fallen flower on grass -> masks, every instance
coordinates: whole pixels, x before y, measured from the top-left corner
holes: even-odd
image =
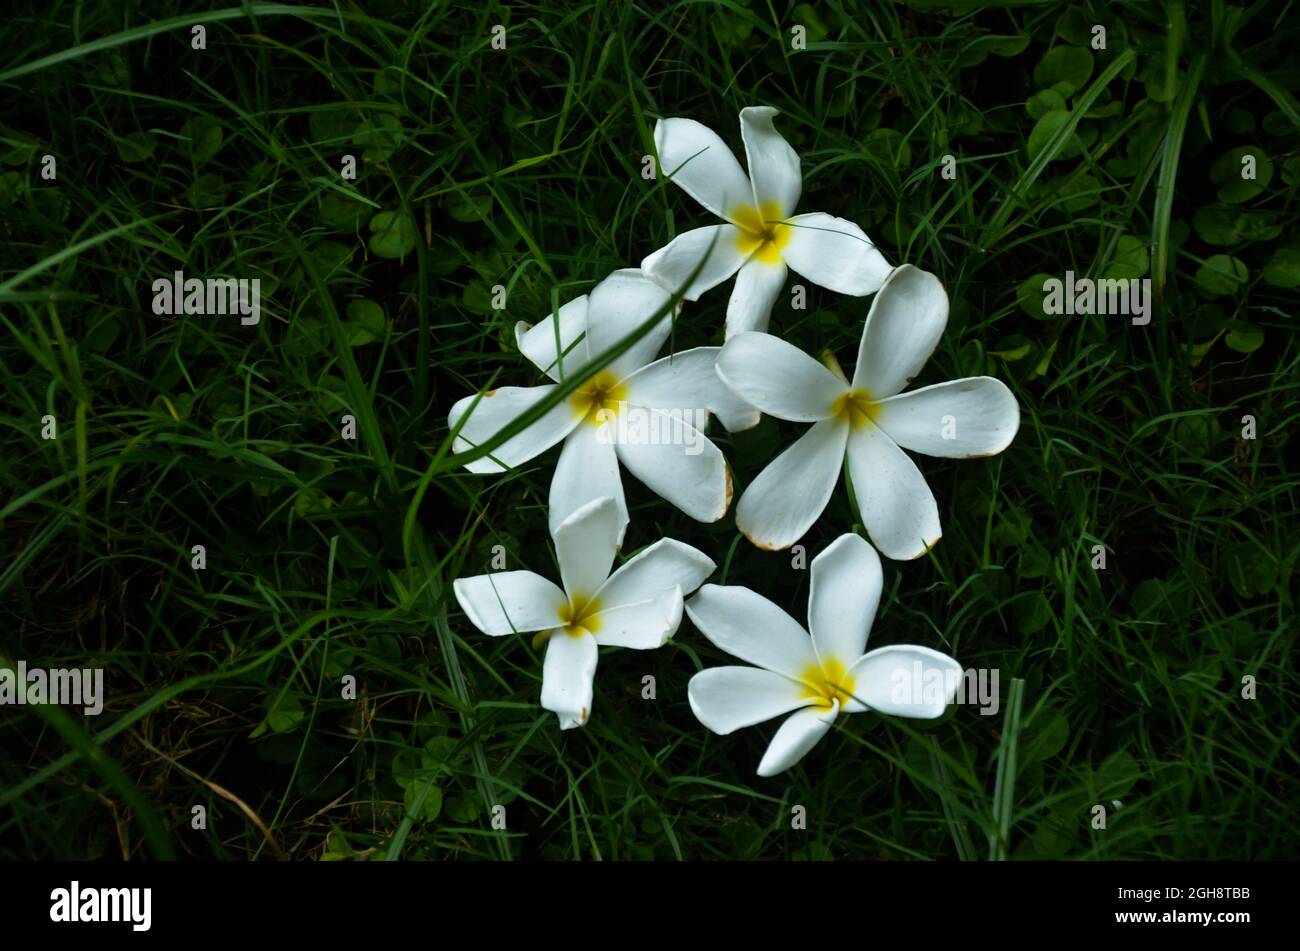
[[[908,264],[895,269],[873,300],[863,328],[857,361],[851,383],[832,356],[824,364],[774,335],[742,333],[726,342],[716,364],[719,376],[740,397],[764,413],[785,420],[814,425],[763,470],[745,490],[735,512],[737,527],[756,545],[767,550],[787,549],[810,528],[825,508],[846,462],[862,521],[873,543],[889,558],[903,560],[920,557],[941,538],[937,504],[920,470],[903,450],[949,458],[976,458],[999,453],[1011,443],[1019,427],[1019,405],[1007,385],[992,377],[972,377],[900,392],[918,375],[941,338],[948,319],[948,297],[937,278]]]
[[[876,551],[861,537],[846,533],[821,552],[812,562],[808,617],[811,634],[774,603],[745,587],[706,585],[686,604],[687,614],[703,635],[721,650],[757,666],[729,666],[706,669],[692,676],[687,693],[694,714],[706,728],[723,735],[789,713],[770,743],[757,769],[760,776],[772,776],[794,766],[819,742],[840,714],[872,710],[887,715],[928,719],[940,717],[956,693],[962,667],[951,657],[925,647],[901,644],[863,652],[882,593],[881,563]],[[918,664],[925,679],[946,685],[940,694],[910,690]]]
[[[594,499],[609,495],[618,506],[620,543],[628,521],[619,463],[656,493],[693,518],[707,523],[721,519],[731,503],[731,475],[721,452],[694,423],[713,412],[728,430],[745,429],[758,423],[758,412],[741,401],[719,380],[714,370],[719,348],[694,348],[655,360],[672,327],[667,314],[629,348],[538,419],[488,454],[465,464],[474,473],[500,472],[527,462],[558,443],[564,444],[551,481],[548,506],[551,532],[573,512]],[[613,272],[587,295],[571,301],[533,327],[516,326],[520,351],[557,382],[585,369],[593,358],[642,325],[669,302],[671,295],[635,268]],[[458,454],[483,443],[556,389],[556,383],[530,387],[502,387],[459,400],[449,413],[449,426],[462,425],[452,448]],[[631,411],[646,425],[623,426],[623,417]],[[657,437],[661,432],[679,433],[681,438],[664,440]]]
[[[679,288],[705,262],[683,295],[690,301],[734,275],[736,279],[726,313],[726,337],[745,331],[767,331],[773,302],[782,289],[789,269],[818,285],[844,295],[864,296],[875,292],[889,273],[890,265],[859,226],[848,220],[823,213],[793,214],[803,190],[799,156],[774,127],[773,118],[779,111],[770,107],[747,107],[739,115],[749,170],[747,177],[731,150],[713,130],[690,118],[668,118],[657,121],[654,137],[660,165],[676,185],[725,222],[684,232],[643,260],[642,270],[668,287]]]
[[[610,574],[619,544],[618,508],[613,498],[605,497],[588,503],[568,517],[553,534],[563,587],[529,570],[504,571],[454,580],[453,589],[458,602],[476,628],[491,636],[539,631],[533,642],[537,648],[546,645],[540,705],[557,714],[562,730],[584,725],[591,714],[598,647],[605,646],[651,649],[662,646],[679,628],[684,596],[695,590],[715,569],[714,562],[696,549],[672,539],[663,539],[647,547]]]

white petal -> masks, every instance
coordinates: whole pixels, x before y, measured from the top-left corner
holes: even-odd
[[[954,458],[976,458],[1000,453],[1010,445],[1019,428],[1019,406],[1009,388],[999,380],[989,377],[974,377],[934,385],[896,395],[880,402],[875,421],[900,447],[927,455]]]
[[[530,571],[519,570],[500,572],[458,579],[453,582],[453,590],[459,604],[475,627],[486,634],[494,636],[548,629],[560,622],[560,611],[568,605],[564,592],[551,581]]]
[[[608,424],[598,427],[584,420],[567,438],[551,481],[548,504],[548,521],[552,536],[565,519],[586,504],[605,496],[613,498],[619,510],[619,544],[628,523],[628,517],[612,435]]]
[[[625,379],[626,401],[633,405],[673,410],[703,408],[715,414],[727,430],[733,432],[751,428],[759,422],[760,412],[744,401],[719,379],[714,369],[721,347],[700,347],[664,356]]]
[[[733,656],[770,671],[796,679],[803,677],[809,669],[819,670],[810,636],[797,622],[775,604],[747,588],[739,586],[722,586],[705,584],[686,604],[687,614],[704,636],[717,647]]]
[[[724,666],[701,671],[692,677],[688,686],[689,703],[698,720],[708,729],[717,734],[724,735],[809,705],[811,701],[805,686],[779,674],[756,667]]]
[[[796,712],[784,721],[770,743],[757,770],[758,775],[766,777],[777,775],[798,763],[822,738],[833,724],[839,712],[839,702],[834,700],[830,708],[810,707]]]
[[[717,371],[721,379],[739,396],[763,412],[789,421],[812,422],[827,419],[834,415],[834,403],[850,388],[827,368],[793,345],[779,338],[765,333],[745,332],[736,335],[726,342],[717,361]]]
[[[824,510],[839,478],[844,459],[849,427],[844,418],[834,418],[817,423],[764,469],[746,489],[737,505],[736,527],[758,547],[773,551],[787,549],[808,530]]]
[[[781,252],[787,264],[795,271],[813,283],[839,293],[855,296],[863,296],[877,292],[890,273],[890,265],[858,225],[849,220],[822,213],[810,213],[792,217],[787,220],[789,240]]]
[[[520,321],[515,326],[517,344],[526,357],[551,378],[558,381],[562,378],[559,370],[562,364],[565,378],[586,364],[589,358],[585,336],[586,331],[589,299],[587,294],[561,305],[558,311],[558,341],[556,315],[549,315],[534,326]]]
[[[730,504],[732,491],[731,476],[721,452],[706,436],[681,417],[659,410],[640,407],[625,407],[619,426],[628,425],[628,434],[619,433],[616,447],[618,458],[626,468],[650,489],[691,517],[701,522],[713,522],[723,518]]]
[[[657,121],[654,136],[660,167],[666,175],[704,207],[719,217],[731,219],[734,209],[749,206],[754,198],[749,181],[732,152],[717,134],[697,121],[683,118],[668,118]]]
[[[853,379],[854,386],[865,389],[876,400],[882,400],[901,391],[917,376],[939,342],[947,323],[948,301],[942,285],[934,275],[909,265],[902,265],[892,272],[873,300],[865,322]]]
[[[656,598],[677,587],[686,594],[693,592],[716,568],[715,563],[700,551],[680,541],[664,538],[647,547],[619,567],[595,595],[602,606],[612,608]]]
[[[615,270],[591,291],[587,327],[587,345],[593,359],[636,329],[671,300],[669,293],[639,269]],[[608,368],[619,380],[651,362],[670,333],[673,314],[670,310],[622,354],[608,364]]]
[[[679,627],[683,608],[682,590],[674,587],[657,598],[638,603],[611,608],[594,615],[593,622],[598,625],[594,635],[599,646],[613,646],[637,649],[653,649],[663,646]]]
[[[771,107],[748,107],[741,110],[740,116],[742,137],[744,141],[750,178],[756,203],[760,208],[766,204],[776,204],[779,218],[788,218],[797,206],[802,189],[802,178],[799,156],[774,127],[772,119],[780,111]]]
[[[617,502],[611,497],[602,497],[584,505],[563,520],[554,533],[558,559],[565,590],[569,597],[581,596],[587,598],[593,597],[607,579],[617,551],[621,532],[620,513]]]
[[[847,669],[862,655],[881,596],[883,581],[879,556],[867,541],[855,534],[844,534],[814,558],[811,567],[811,585],[809,599],[809,624],[815,647],[824,667],[834,658]]]
[[[862,656],[849,671],[853,681],[853,698],[845,706],[845,712],[858,712],[868,708],[887,715],[931,720],[942,715],[960,687],[962,668],[953,658],[932,649],[910,645],[898,645],[876,649]]]
[[[701,294],[728,279],[740,269],[748,256],[741,248],[742,231],[730,223],[703,227],[682,233],[642,260],[641,269],[671,294],[676,293],[684,286],[683,297],[688,300],[697,300]],[[705,262],[693,281],[689,281],[701,261]]]
[[[788,270],[784,262],[767,263],[755,255],[740,268],[728,305],[726,316],[726,339],[732,338],[735,334],[748,331],[766,332],[769,326],[772,307],[784,285]]]
[[[474,406],[453,444],[453,452],[465,452],[485,442],[527,410],[550,394],[556,388],[550,384],[536,387],[503,387],[485,392],[475,405],[475,396],[461,398],[449,412],[449,427],[454,428],[460,419]],[[563,439],[577,425],[578,419],[567,401],[562,401],[539,419],[495,449],[491,454],[466,464],[466,468],[475,473],[493,473],[517,466],[537,456]]]
[[[557,629],[548,640],[544,664],[540,706],[557,714],[561,730],[585,725],[590,715],[593,699],[593,683],[598,657],[598,648],[595,639],[585,631],[576,637]]]
[[[873,426],[868,425],[853,431],[848,440],[849,471],[860,514],[871,540],[882,555],[897,560],[910,560],[921,556],[940,539],[941,533],[936,502],[923,476],[912,460],[885,434]]]

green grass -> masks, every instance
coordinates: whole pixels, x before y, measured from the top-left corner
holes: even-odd
[[[107,668],[108,706],[97,719],[61,708],[0,708],[0,856],[11,858],[932,858],[1233,859],[1297,857],[1295,604],[1300,492],[1292,434],[1300,418],[1296,306],[1298,127],[1294,4],[965,4],[736,3],[420,4],[376,1],[311,7],[255,3],[202,14],[180,4],[49,4],[0,24],[0,661]],[[936,272],[953,302],[949,330],[918,384],[987,372],[1008,381],[1023,409],[1016,443],[992,460],[917,460],[938,498],[945,537],[926,560],[885,564],[886,591],[870,643],[921,643],[1001,674],[997,716],[959,705],[938,723],[847,717],[795,770],[771,780],[753,774],[774,725],[716,738],[694,721],[684,691],[694,671],[726,660],[687,622],[664,650],[603,652],[590,724],[564,734],[538,705],[541,660],[525,638],[483,637],[449,597],[452,578],[486,571],[499,544],[512,566],[553,573],[544,506],[556,450],[503,477],[472,476],[450,457],[446,412],[455,400],[491,386],[539,383],[512,331],[710,217],[671,183],[641,177],[656,117],[696,117],[739,150],[738,109],[763,103],[782,110],[776,125],[803,157],[805,210],[856,220],[890,259]],[[665,535],[699,546],[720,565],[712,582],[747,585],[804,619],[808,573],[742,539],[731,520],[698,525],[627,477],[629,554]],[[1160,303],[1144,328],[1118,316],[1043,316],[1033,277],[1149,276]],[[263,319],[154,316],[150,284],[177,271],[262,278]],[[852,359],[868,304],[807,284],[806,310],[779,298],[771,329],[804,349]],[[734,468],[737,494],[801,428],[767,419],[750,433],[712,435]],[[687,305],[673,330],[675,349],[721,342],[726,285]],[[809,558],[854,522],[843,487],[804,542]],[[1258,190],[1235,180],[1241,146],[1259,161]],[[1089,49],[1092,24],[1107,26],[1107,49]],[[344,153],[358,157],[355,183],[338,174]],[[190,49],[194,23],[207,25],[207,50]],[[57,181],[40,178],[45,153],[57,156]],[[791,50],[793,25],[807,26],[807,49]],[[208,808],[207,830],[190,828],[194,805]],[[342,415],[355,416],[358,439],[341,439]],[[207,570],[190,568],[194,544],[206,546]],[[57,418],[58,439],[40,438],[45,414]],[[496,23],[507,26],[508,49],[491,48]],[[509,289],[505,311],[490,307],[496,284]],[[791,829],[793,806],[806,807],[807,829]],[[360,699],[340,696],[349,673]]]

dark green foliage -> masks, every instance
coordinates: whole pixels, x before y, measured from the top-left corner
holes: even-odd
[[[312,8],[255,3],[204,14],[178,2],[45,4],[0,26],[0,658],[50,666],[106,666],[110,701],[103,713],[0,708],[0,855],[8,857],[401,858],[1280,858],[1297,856],[1296,724],[1297,396],[1297,16],[1287,3],[932,3],[434,4],[377,0]],[[805,209],[856,220],[890,258],[939,274],[953,302],[949,330],[918,384],[987,372],[1008,381],[1023,406],[1020,436],[1003,456],[972,462],[918,459],[939,501],[944,537],[928,560],[885,564],[886,592],[871,644],[922,643],[1001,674],[1002,710],[987,718],[965,705],[930,725],[863,715],[845,720],[793,771],[770,781],[753,775],[772,724],[716,738],[694,721],[684,691],[694,670],[728,661],[686,622],[666,649],[602,655],[591,724],[564,734],[538,705],[541,659],[525,637],[489,639],[471,628],[449,595],[451,578],[486,571],[498,544],[511,566],[553,573],[544,506],[556,450],[506,477],[472,476],[448,458],[446,411],[457,398],[491,386],[539,383],[512,331],[709,218],[674,185],[641,177],[657,116],[696,117],[739,150],[738,109],[776,105],[778,127],[803,158]],[[749,585],[804,619],[808,573],[740,538],[731,520],[700,526],[625,477],[632,519],[626,554],[667,534],[700,547],[720,564],[714,582]],[[175,272],[261,278],[263,319],[155,316],[150,284]],[[1042,312],[1042,279],[1076,276],[1151,278],[1157,302],[1150,324]],[[851,362],[868,303],[809,286],[805,311],[779,298],[771,329],[814,354],[827,346]],[[798,428],[767,420],[751,433],[713,435],[734,467],[737,495]],[[673,346],[721,342],[726,287],[683,310]],[[854,522],[842,488],[804,543],[809,558]],[[208,807],[208,830],[191,829],[192,806]],[[57,157],[57,181],[41,179],[42,155]],[[491,805],[506,806],[506,832],[491,828]],[[807,830],[791,830],[793,805],[807,807]],[[206,545],[206,571],[190,568],[194,544]],[[491,48],[493,25],[507,27],[508,49]],[[208,48],[191,49],[191,25],[202,23]],[[339,176],[346,154],[357,157],[357,181]],[[356,417],[357,440],[341,439],[343,415]],[[359,700],[342,699],[344,675],[355,676]],[[793,26],[806,26],[806,49],[791,50]]]

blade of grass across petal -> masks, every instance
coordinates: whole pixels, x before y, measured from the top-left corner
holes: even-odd
[[[539,419],[640,340],[667,314],[674,313],[686,290],[695,279],[704,264],[701,260],[685,283],[671,294],[669,300],[622,338],[601,353],[593,354],[588,365],[568,379],[558,384],[550,394],[497,433],[474,448],[447,459],[444,447],[440,447],[427,473],[431,475],[459,468],[467,462],[488,455],[516,434]],[[449,446],[455,434],[450,432],[444,441],[444,446]]]

